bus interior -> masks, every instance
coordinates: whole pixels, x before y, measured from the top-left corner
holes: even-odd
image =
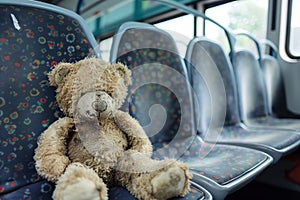
[[[55,89],[49,85],[47,74],[61,62],[74,63],[88,57],[96,57],[112,64],[122,63],[131,70],[132,83],[129,87],[127,96],[121,108],[138,121],[151,141],[153,148],[152,158],[157,159],[171,158],[186,163],[193,176],[190,180],[190,190],[183,197],[175,197],[171,199],[202,200],[219,199],[234,200],[267,199],[300,200],[300,88],[300,14],[297,10],[300,6],[300,0],[96,0],[19,0],[15,1],[0,0],[0,172],[0,200],[15,199],[52,199],[56,184],[38,175],[35,165],[34,155],[42,133],[55,121],[64,117],[56,100]],[[108,199],[120,200],[137,199],[125,188],[119,185],[108,188]]]

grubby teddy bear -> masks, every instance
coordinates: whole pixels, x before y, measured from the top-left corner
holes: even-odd
[[[96,58],[87,58],[75,63],[59,63],[49,74],[50,85],[57,87],[56,92],[57,101],[65,116],[59,119],[52,124],[41,134],[34,157],[38,173],[47,179],[56,183],[56,187],[53,194],[53,199],[92,199],[108,199],[108,186],[120,185],[126,188],[136,197],[140,199],[167,199],[172,197],[185,195],[189,189],[189,180],[191,176],[186,165],[173,159],[155,160],[151,158],[152,148],[150,141],[139,123],[127,113],[119,110],[127,94],[127,87],[131,83],[130,70],[122,64],[111,64]]]

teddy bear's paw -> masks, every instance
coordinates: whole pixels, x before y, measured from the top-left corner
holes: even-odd
[[[173,167],[165,171],[162,172],[152,179],[151,183],[152,185],[152,191],[155,198],[160,199],[167,199],[169,198],[178,196],[182,194],[185,187],[186,179],[185,173],[184,170],[179,167]]]
[[[83,179],[78,182],[71,185],[67,186],[63,192],[63,200],[75,200],[73,199],[80,200],[106,200],[108,199],[107,194],[107,189],[104,183],[100,183],[96,184],[95,183],[91,181],[86,179]]]

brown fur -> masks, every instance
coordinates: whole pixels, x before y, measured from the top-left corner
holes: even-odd
[[[73,64],[65,63],[58,64],[49,75],[50,85],[57,87],[57,100],[61,109],[65,113],[66,117],[57,120],[41,135],[38,146],[35,152],[36,168],[38,173],[49,180],[57,183],[53,198],[58,199],[87,198],[82,194],[89,193],[91,199],[107,199],[107,187],[116,184],[126,187],[132,194],[141,199],[163,199],[185,194],[190,189],[188,180],[190,176],[187,166],[182,163],[172,160],[157,161],[151,159],[152,149],[151,143],[139,123],[128,114],[118,110],[123,102],[127,94],[127,87],[131,83],[130,72],[125,66],[119,63],[114,65],[95,58],[88,58]],[[102,105],[106,105],[107,113],[103,114]],[[86,98],[82,100],[84,94]]]

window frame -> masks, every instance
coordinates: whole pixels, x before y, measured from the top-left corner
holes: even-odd
[[[286,38],[285,47],[285,51],[288,57],[292,59],[300,59],[300,54],[298,55],[294,55],[291,51],[291,34],[292,28],[291,24],[292,16],[292,8],[293,0],[288,0],[287,11],[287,15],[286,32]]]

